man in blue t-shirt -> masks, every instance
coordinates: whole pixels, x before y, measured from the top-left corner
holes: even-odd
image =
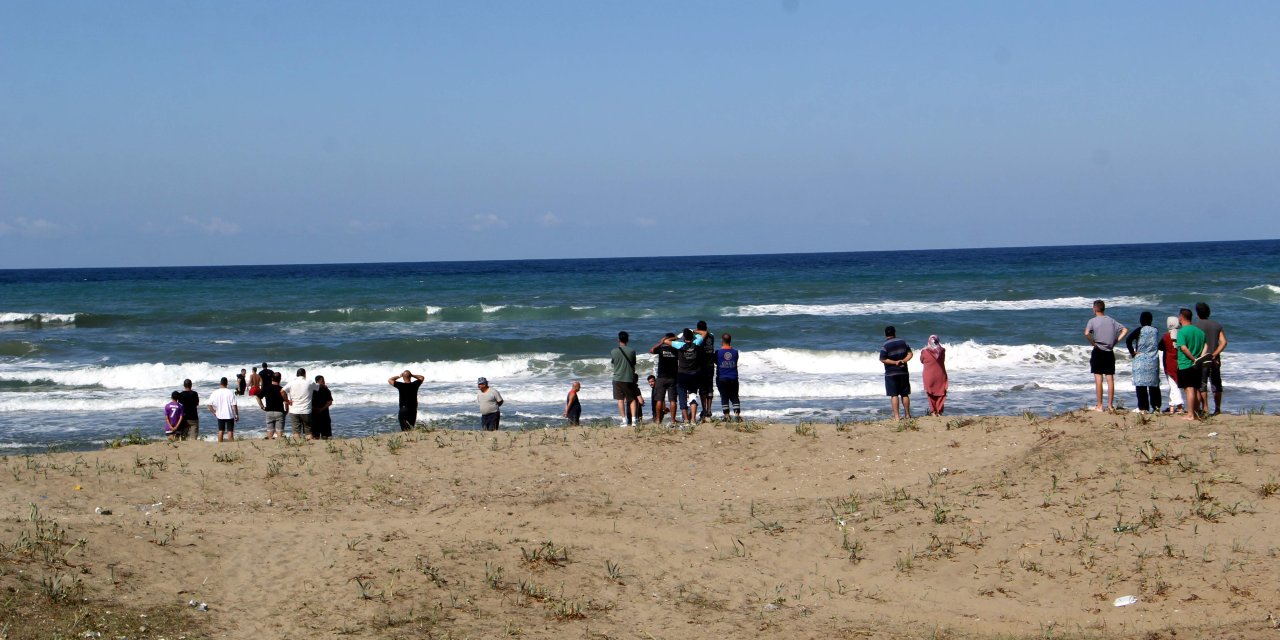
[[[736,421],[741,422],[741,410],[739,398],[739,383],[738,372],[739,352],[731,346],[732,336],[727,333],[721,335],[722,345],[716,352],[715,360],[716,372],[716,385],[721,397],[723,415],[725,420],[729,419],[731,404],[734,411]]]
[[[894,419],[911,418],[910,407],[910,384],[906,363],[913,359],[914,353],[904,340],[896,337],[895,327],[887,326],[884,331],[885,339],[879,354],[880,361],[884,364],[886,393],[889,397]],[[902,410],[900,415],[899,402],[901,402]]]

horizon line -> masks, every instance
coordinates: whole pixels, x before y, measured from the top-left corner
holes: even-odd
[[[115,266],[43,267],[0,267],[0,272],[25,271],[57,271],[111,269],[219,268],[217,269],[280,266],[338,266],[416,264],[454,264],[508,262],[564,262],[584,260],[630,260],[648,258],[675,258],[682,259],[723,257],[808,256],[913,252],[1002,250],[1007,249],[1062,249],[1078,247],[1097,247],[1202,245],[1280,241],[1280,238],[1253,238],[1246,239],[1186,241],[1170,242],[1104,242],[1085,244],[1058,244],[983,246],[922,249],[918,248],[836,251],[686,254],[621,255],[542,258],[504,258],[444,260],[409,260],[342,262],[308,262],[300,263],[278,262],[256,263],[202,264],[179,265],[175,264]]]

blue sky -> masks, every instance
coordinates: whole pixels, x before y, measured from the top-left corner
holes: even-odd
[[[0,268],[445,260],[755,253],[1280,238],[1280,51],[1274,41],[1280,3],[1271,2],[694,2],[0,2]]]

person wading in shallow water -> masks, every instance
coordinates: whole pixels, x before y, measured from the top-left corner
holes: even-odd
[[[418,391],[425,378],[421,375],[415,375],[406,369],[397,377],[388,378],[388,384],[396,388],[399,393],[399,407],[398,420],[402,431],[410,431],[416,426],[418,407]]]

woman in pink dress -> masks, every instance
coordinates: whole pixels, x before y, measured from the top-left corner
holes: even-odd
[[[945,366],[945,351],[936,335],[930,335],[926,346],[921,352],[921,360],[923,367],[923,382],[929,405],[928,414],[939,416],[943,413],[947,391],[948,378]]]

